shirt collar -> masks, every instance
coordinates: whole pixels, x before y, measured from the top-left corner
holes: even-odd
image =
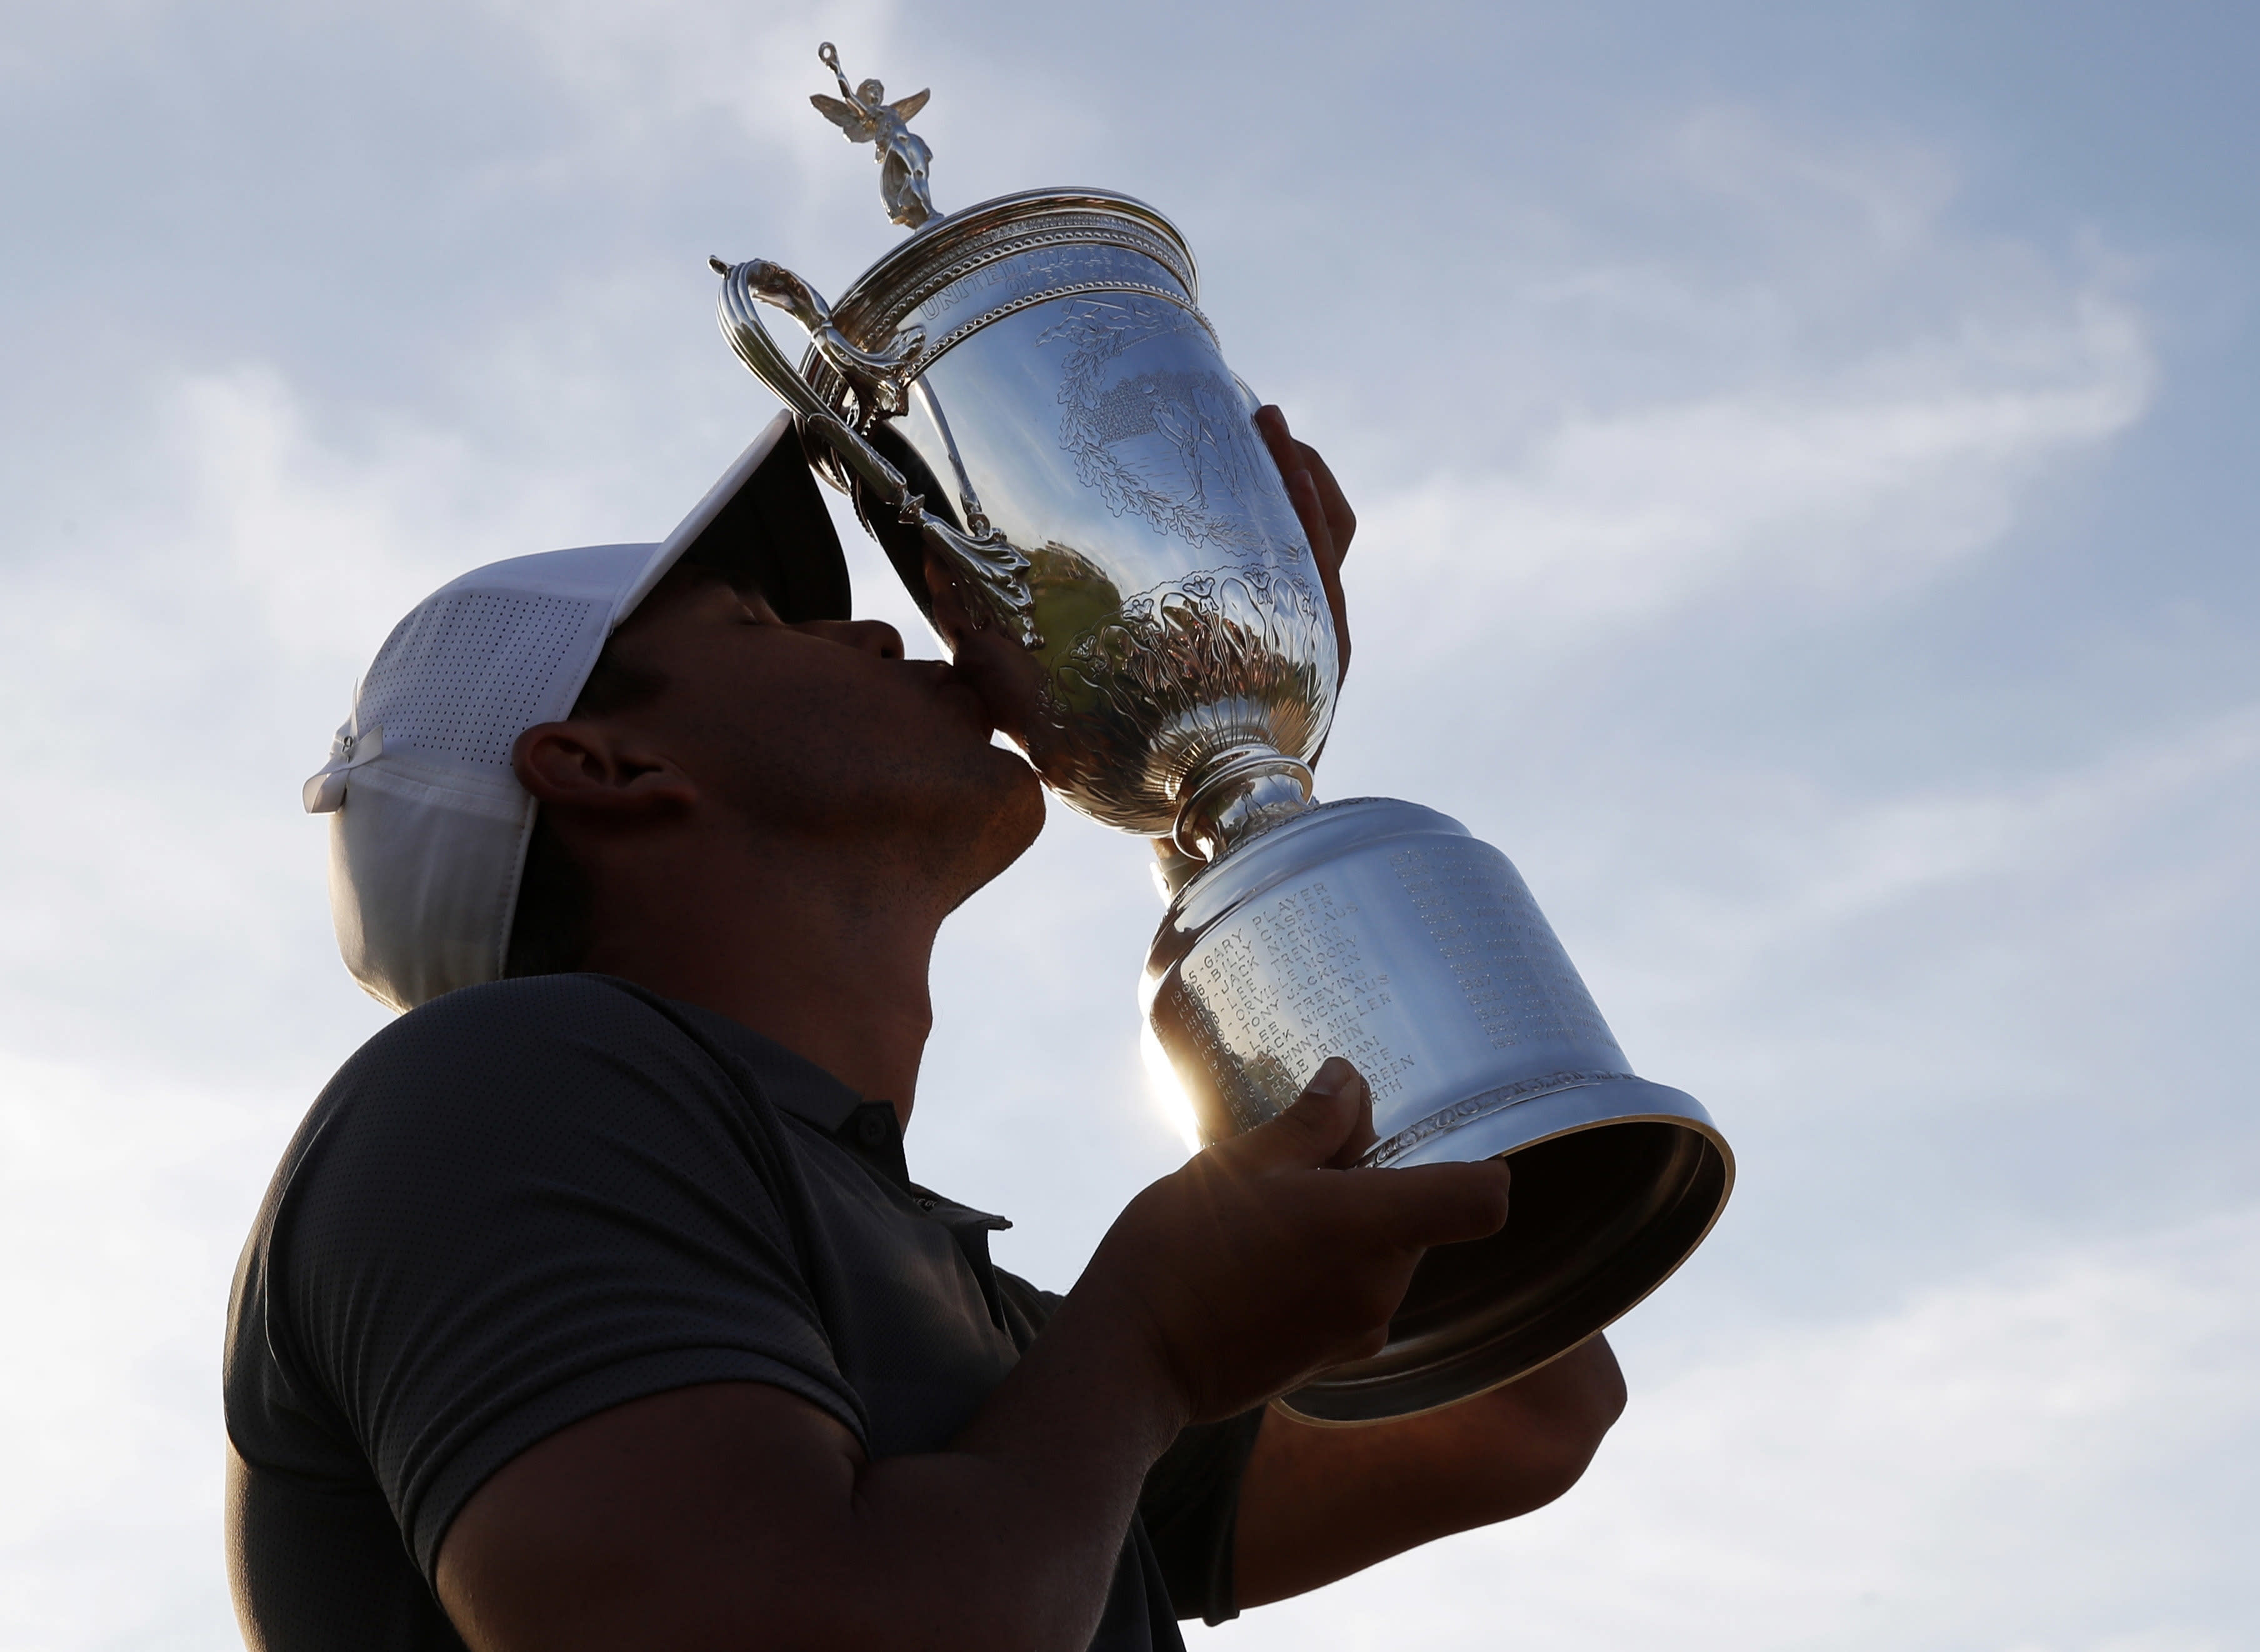
[[[917,1202],[922,1211],[955,1229],[1002,1230],[1012,1226],[1009,1219],[948,1200],[910,1181],[898,1117],[890,1103],[869,1101],[827,1070],[725,1015],[676,1000],[677,1009],[747,1066],[764,1096],[775,1105],[822,1129]]]
[[[715,1011],[676,1001],[676,1007],[719,1044],[742,1061],[751,1071],[762,1093],[773,1105],[830,1133],[837,1132],[864,1103],[864,1098],[824,1069],[772,1040]]]

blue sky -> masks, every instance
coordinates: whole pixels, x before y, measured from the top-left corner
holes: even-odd
[[[1744,1179],[1723,1226],[1684,1272],[1618,1329],[1634,1404],[1586,1483],[1557,1506],[1193,1639],[1272,1648],[2225,1652],[2260,1637],[2249,1572],[2260,1416],[2260,1134],[2252,1122],[2260,721],[2256,17],[2230,5],[749,6],[706,0],[364,6],[16,1],[0,18],[1,748],[20,800],[0,822],[0,1648],[175,1648],[234,1643],[218,1563],[216,1361],[227,1273],[275,1155],[327,1072],[383,1019],[336,963],[322,890],[323,829],[297,809],[357,672],[400,611],[463,567],[526,549],[662,534],[769,411],[713,330],[708,254],[776,257],[833,292],[891,242],[870,162],[806,108],[820,38],[898,94],[925,85],[942,206],[1041,183],[1102,182],[1154,201],[1186,230],[1232,362],[1329,454],[1362,517],[1349,577],[1359,649],[1321,788],[1408,797],[1449,811],[1516,859],[1641,1071],[1701,1095],[1738,1146]],[[1137,846],[1057,811],[1035,852],[945,932],[933,1048],[910,1150],[921,1179],[1019,1219],[999,1257],[1062,1286],[1126,1197],[1180,1153],[1141,1075],[1132,983],[1156,911]],[[919,634],[877,554],[854,545],[860,599]]]

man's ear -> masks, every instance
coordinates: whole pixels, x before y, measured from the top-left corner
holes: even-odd
[[[597,721],[569,720],[536,725],[519,734],[512,748],[512,769],[519,781],[543,806],[620,819],[686,809],[698,799],[697,789],[688,775],[641,738]]]

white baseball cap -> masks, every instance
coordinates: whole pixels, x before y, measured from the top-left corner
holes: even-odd
[[[347,966],[366,991],[398,1010],[411,1009],[448,990],[502,977],[536,803],[511,771],[511,749],[526,728],[569,716],[609,638],[676,561],[687,558],[749,576],[787,621],[848,617],[845,560],[788,414],[778,415],[664,542],[586,547],[512,558],[469,571],[427,597],[393,629],[354,690],[351,714],[336,735],[328,762],[304,785],[304,809],[330,816],[329,890],[337,939]]]

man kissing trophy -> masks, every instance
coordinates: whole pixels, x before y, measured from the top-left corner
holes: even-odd
[[[1208,1141],[1244,1132],[1285,1110],[1328,1057],[1347,1057],[1370,1085],[1376,1139],[1360,1162],[1373,1167],[1511,1158],[1515,1202],[1496,1237],[1434,1249],[1420,1265],[1379,1354],[1336,1368],[1283,1402],[1309,1420],[1361,1424],[1441,1406],[1519,1377],[1589,1339],[1648,1295],[1690,1255],[1719,1217],[1734,1178],[1731,1149],[1694,1098],[1637,1076],[1511,862],[1436,810],[1391,798],[1314,799],[1311,765],[1327,738],[1338,680],[1337,636],[1310,544],[1253,420],[1257,400],[1226,366],[1183,235],[1153,207],[1103,189],[1033,189],[938,216],[928,196],[929,147],[907,126],[929,94],[887,102],[876,79],[851,89],[828,42],[819,51],[842,95],[812,101],[853,140],[875,145],[890,218],[912,232],[829,304],[794,273],[766,260],[717,261],[721,328],[744,362],[790,406],[817,472],[845,492],[959,662],[1012,710],[1005,726],[1055,795],[1094,820],[1156,840],[1169,908],[1148,955],[1141,986],[1148,1026]],[[811,339],[796,365],[762,324],[763,305],[787,310]]]

